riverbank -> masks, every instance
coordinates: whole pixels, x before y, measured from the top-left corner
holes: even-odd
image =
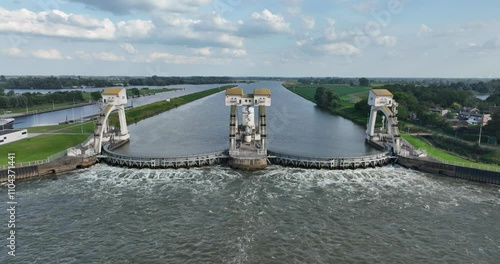
[[[369,87],[365,91],[359,92],[364,88],[352,89],[350,94],[349,92],[349,86],[344,86],[345,88],[338,89],[333,85],[320,85],[323,87],[334,90],[341,98],[341,105],[337,108],[328,110],[330,113],[336,115],[346,118],[361,126],[366,127],[367,123],[367,115],[369,110],[363,111],[356,109],[355,104],[368,96]],[[423,144],[417,144],[416,148],[421,148],[431,155],[439,160],[440,162],[488,170],[498,171],[498,166],[471,161],[463,158],[457,155],[435,147],[417,138],[403,134],[403,136],[413,142],[418,142]],[[285,83],[283,86],[292,92],[306,99],[315,103],[314,96],[316,89],[320,86],[316,85],[299,85],[295,83]]]
[[[284,83],[283,86],[290,91],[314,103],[315,103],[314,96],[317,88],[322,87],[333,90],[341,99],[339,108],[334,109],[330,109],[330,113],[343,117],[361,126],[366,126],[367,119],[366,113],[359,111],[355,108],[355,104],[363,99],[368,97],[368,92],[373,88],[365,86],[360,86],[338,85],[334,84],[318,85],[308,85],[293,83]]]
[[[70,104],[64,103],[58,105],[60,106],[56,107],[51,104],[47,104],[39,106],[33,107],[28,112],[20,113],[21,112],[16,113],[14,112],[18,110],[12,110],[13,113],[2,115],[2,117],[11,118],[30,116],[38,114],[53,112],[63,110],[79,107],[87,106],[92,105],[97,103],[94,102],[86,102],[88,103]]]

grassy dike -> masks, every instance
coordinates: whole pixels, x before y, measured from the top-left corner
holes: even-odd
[[[355,103],[364,98],[368,98],[368,93],[371,89],[371,87],[330,84],[320,85],[306,85],[294,83],[285,83],[283,86],[290,91],[314,103],[315,103],[314,97],[317,88],[322,87],[333,90],[341,99],[341,108],[329,110],[331,113],[346,118],[359,125],[365,127],[367,123],[368,119],[367,113],[358,112],[354,107]]]
[[[313,102],[314,102],[314,94],[319,86],[334,90],[341,98],[341,107],[329,110],[332,114],[341,116],[352,121],[361,126],[366,127],[368,119],[368,113],[364,113],[357,110],[354,106],[357,101],[368,96],[368,91],[372,88],[368,87],[356,87],[359,89],[352,89],[350,93],[345,85],[343,88],[336,85],[300,85],[296,83],[285,83],[284,87],[302,97]],[[437,148],[431,145],[427,142],[416,137],[402,133],[402,137],[418,149],[421,149],[427,152],[429,156],[437,159],[443,162],[467,167],[471,167],[498,171],[498,166],[480,163],[468,160],[453,154]],[[365,91],[359,91],[365,89]]]
[[[404,134],[401,136],[416,148],[420,149],[426,152],[428,156],[438,160],[460,166],[496,171],[500,171],[500,167],[499,166],[480,163],[474,162],[445,151],[434,147],[424,140],[414,136]]]
[[[43,160],[50,156],[82,143],[86,139],[94,132],[95,126],[95,121],[81,123],[50,126],[45,126],[28,128],[28,133],[43,133],[45,134],[4,145],[0,147],[0,166],[8,164],[8,153],[16,153],[16,163],[32,161]],[[168,102],[163,101],[134,108],[126,111],[127,123],[132,124],[164,112],[176,107],[225,90],[234,86],[228,85],[178,97],[172,99]],[[117,114],[110,116],[110,124],[119,125]]]
[[[15,159],[16,163],[43,160],[55,154],[77,145],[81,143],[90,136],[88,134],[47,134],[25,139],[1,146],[0,151],[0,166],[8,164],[8,153],[15,153]]]

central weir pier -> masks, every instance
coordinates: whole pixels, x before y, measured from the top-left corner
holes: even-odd
[[[266,168],[268,163],[267,158],[267,141],[266,106],[271,106],[271,94],[270,89],[254,89],[254,94],[244,94],[241,88],[226,89],[225,105],[230,107],[229,149],[229,163],[232,168],[246,170],[256,170]],[[258,107],[259,122],[256,126],[255,122],[255,107]],[[238,115],[238,108],[243,108],[240,119]]]

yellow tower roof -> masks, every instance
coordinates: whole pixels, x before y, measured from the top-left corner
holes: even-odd
[[[392,98],[393,94],[391,92],[386,89],[372,89],[373,93],[377,96],[391,96]]]
[[[102,95],[117,95],[123,90],[125,89],[123,88],[108,88],[103,91]]]
[[[226,90],[226,95],[238,95],[242,96],[243,92],[243,89],[241,88],[231,88]]]
[[[270,89],[264,88],[256,88],[258,89],[254,89],[254,95],[270,95],[271,93]]]

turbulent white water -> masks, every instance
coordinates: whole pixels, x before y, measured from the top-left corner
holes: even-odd
[[[18,255],[15,262],[11,262],[2,254],[0,263],[266,263],[404,262],[409,263],[450,262],[455,263],[493,263],[500,258],[500,191],[499,187],[439,177],[394,167],[349,171],[335,171],[292,169],[273,166],[264,171],[250,173],[235,171],[225,167],[217,167],[182,170],[135,170],[98,165],[92,168],[59,176],[55,178],[21,182],[18,187],[19,204],[18,215],[19,222]],[[2,226],[3,235],[6,227]]]

